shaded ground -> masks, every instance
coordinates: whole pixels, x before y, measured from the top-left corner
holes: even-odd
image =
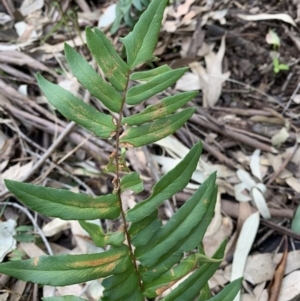
[[[284,288],[288,291],[293,284],[288,277],[295,280],[300,278],[294,271],[300,267],[298,247],[300,229],[295,226],[291,229],[291,222],[300,200],[300,151],[298,147],[300,118],[299,65],[300,44],[298,22],[300,15],[300,3],[295,1],[191,1],[176,1],[168,7],[156,53],[160,60],[157,64],[168,64],[174,68],[189,65],[192,71],[175,87],[156,97],[151,98],[146,104],[153,103],[164,96],[176,93],[180,90],[199,89],[199,94],[191,105],[197,106],[197,112],[183,129],[179,130],[173,138],[151,147],[129,152],[127,158],[130,168],[141,173],[145,180],[145,193],[136,200],[148,195],[155,180],[175,163],[171,159],[183,157],[184,146],[190,147],[199,139],[203,140],[204,151],[198,170],[189,188],[180,194],[167,206],[162,208],[161,215],[165,220],[183,203],[197,185],[214,170],[218,171],[219,194],[220,200],[214,220],[204,243],[207,253],[211,254],[224,238],[230,238],[230,247],[223,268],[211,283],[212,289],[217,290],[230,279],[231,265],[238,236],[245,221],[257,204],[264,217],[270,212],[272,219],[261,218],[257,235],[253,224],[254,243],[248,240],[251,255],[267,257],[251,257],[245,273],[245,291],[249,292],[254,289],[257,296],[267,287],[281,258],[271,255],[281,246],[283,236],[287,234],[289,249],[286,272],[287,278]],[[18,11],[22,1],[7,1],[0,3],[1,20],[12,19],[3,23],[0,33],[0,96],[1,121],[0,130],[0,196],[2,202],[17,200],[10,197],[1,179],[7,178],[97,194],[104,194],[112,188],[112,176],[102,173],[113,147],[110,142],[98,140],[82,129],[71,124],[49,106],[36,84],[34,74],[38,71],[52,81],[57,82],[86,99],[91,98],[71,76],[62,54],[64,40],[75,46],[90,60],[90,56],[83,44],[85,26],[96,26],[101,15],[110,7],[112,3],[76,1],[61,1],[59,5],[43,5],[23,18]],[[75,223],[67,223],[61,226],[47,218],[38,215],[37,223],[43,230],[55,252],[85,252],[91,248],[87,238],[83,239],[82,234]],[[25,300],[38,300],[38,287],[17,282],[18,288],[13,287],[15,280],[1,276],[0,285],[24,296]],[[1,206],[1,221],[18,218],[18,225],[31,225],[31,220],[17,208]],[[38,240],[32,245],[18,243],[18,248],[31,257],[40,253],[42,249],[33,249]],[[117,37],[124,36],[129,28],[121,26],[113,37],[108,28],[103,29],[112,38],[117,48],[122,49]],[[280,47],[267,44],[266,37],[270,29],[280,38]],[[288,66],[290,70],[281,70],[275,74],[273,57],[277,55],[280,64]],[[82,290],[82,286],[72,286],[69,293],[76,294]],[[242,300],[266,300],[263,292],[260,299],[245,295]],[[281,294],[278,300],[289,300],[296,296],[289,296],[286,292]],[[215,55],[221,47],[224,35],[224,57]],[[19,239],[28,241],[33,237],[31,231]],[[78,18],[74,19],[70,13],[78,5]],[[250,15],[259,20],[246,21],[241,14]],[[136,201],[132,195],[127,195],[128,206]],[[144,104],[134,108],[136,112],[144,109]],[[17,22],[21,28],[19,35],[14,26]],[[103,110],[97,101],[90,99],[95,106]],[[53,27],[62,20],[66,21],[57,28]],[[208,71],[209,60],[214,69]],[[203,99],[207,100],[211,107],[205,106]],[[141,66],[142,71],[152,66]],[[230,77],[222,78],[229,71]],[[214,79],[205,83],[205,78]],[[235,199],[247,201],[238,203]],[[247,248],[247,238],[243,248]],[[102,17],[102,22],[109,22]]]

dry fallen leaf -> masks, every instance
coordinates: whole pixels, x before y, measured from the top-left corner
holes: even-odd
[[[1,241],[0,248],[0,262],[2,262],[5,256],[9,253],[16,248],[16,241],[13,236],[16,234],[15,229],[16,225],[16,221],[12,219],[10,219],[5,222],[0,222],[0,243]]]
[[[244,279],[253,285],[257,285],[258,284],[266,281],[270,281],[273,277],[276,267],[279,263],[282,257],[282,252],[275,255],[271,253],[265,253],[263,254],[258,254],[250,255],[247,259],[247,261],[244,273]],[[299,250],[288,253],[287,262],[285,269],[285,275],[286,275],[300,268],[300,251]],[[231,273],[232,265],[228,265],[225,270],[225,275],[229,274]]]
[[[262,182],[262,177],[260,169],[260,150],[258,149],[256,149],[252,155],[251,157],[250,164],[250,168],[252,173],[256,178]]]
[[[98,27],[100,28],[104,28],[110,25],[115,21],[116,15],[116,4],[111,4],[113,5],[108,6],[105,11],[100,17],[98,23]]]
[[[183,4],[179,5],[177,9],[177,13],[176,11],[173,15],[175,18],[179,18],[180,16],[185,15],[189,12],[190,8],[190,6],[196,1],[194,0],[186,0]]]
[[[243,276],[246,264],[247,258],[255,238],[259,225],[259,213],[257,212],[248,217],[245,222],[240,233],[237,243],[236,248],[234,255],[232,267],[231,281],[239,278]],[[240,300],[240,291],[235,297],[234,301]]]
[[[17,180],[15,181],[20,180],[31,170],[33,165],[33,161],[31,161],[21,166],[20,163],[13,165],[4,172],[0,174],[0,192],[5,187],[4,183],[4,179]]]
[[[191,72],[186,72],[177,82],[175,88],[175,90],[186,91],[200,90],[201,89],[201,85],[199,77],[195,74]]]
[[[296,191],[294,192],[300,193],[300,181],[299,177],[298,179],[294,177],[288,177],[290,178],[286,178],[285,180],[288,185]]]
[[[279,264],[278,265],[268,291],[269,291],[269,301],[277,301],[281,288],[282,280],[284,275],[284,271],[286,266],[288,253],[288,247],[287,238],[285,235],[284,239],[285,243],[285,247],[283,255],[281,260]]]
[[[267,14],[263,13],[261,14],[254,15],[250,15],[238,14],[237,16],[242,19],[248,21],[252,21],[271,20],[280,20],[284,22],[288,23],[296,27],[297,26],[294,20],[288,15],[283,13],[281,14]]]
[[[203,107],[213,107],[217,102],[221,94],[222,90],[222,86],[224,82],[229,78],[231,72],[222,73],[222,62],[225,52],[225,37],[223,37],[221,43],[220,47],[217,54],[212,51],[205,55],[206,71],[200,64],[199,68],[199,72],[203,95]]]
[[[55,235],[65,230],[70,228],[70,222],[58,218],[54,218],[54,219],[45,225],[42,230],[43,230],[43,232],[46,237],[50,237]]]
[[[24,0],[21,5],[20,10],[21,13],[24,17],[40,9],[44,6],[44,0]]]

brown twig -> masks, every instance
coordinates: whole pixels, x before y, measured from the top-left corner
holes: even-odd
[[[236,218],[238,218],[240,204],[238,202],[234,202],[222,199],[222,210],[231,217]],[[269,208],[270,213],[272,217],[278,217],[292,219],[294,215],[294,214],[293,210],[289,209],[281,209]],[[251,210],[253,214],[254,213],[258,211],[256,208],[251,206]]]
[[[274,275],[274,277],[269,287],[269,297],[268,301],[277,301],[280,293],[282,282],[283,276],[284,278],[284,273],[287,261],[288,253],[288,249],[287,236],[284,236],[284,241],[285,245],[284,248],[284,252],[282,256],[282,258],[279,264],[278,265]]]
[[[200,115],[194,114],[190,119],[190,121],[200,126],[216,132],[220,134],[243,143],[256,149],[259,149],[263,151],[270,152],[274,152],[274,149],[269,145],[260,142],[250,137],[231,131],[225,126],[219,126],[209,121]]]

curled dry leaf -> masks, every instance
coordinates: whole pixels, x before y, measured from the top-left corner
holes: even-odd
[[[7,169],[5,172],[1,173],[0,178],[0,191],[5,188],[4,181],[4,179],[15,180],[20,180],[31,170],[33,165],[33,161],[28,162],[28,163],[21,166],[20,162],[16,164]]]
[[[250,164],[250,168],[252,173],[258,180],[262,181],[262,177],[260,169],[260,150],[258,149],[256,149],[252,155],[251,157]]]
[[[251,200],[255,203],[256,206],[262,216],[267,219],[271,217],[266,201],[263,195],[266,191],[266,186],[262,183],[257,183],[254,181],[249,173],[242,169],[239,169],[236,173],[241,182],[241,183],[238,184],[234,186],[235,197],[237,201],[245,202]],[[249,194],[248,193],[247,195],[245,190],[247,190]]]
[[[225,52],[225,37],[223,37],[221,43],[220,47],[217,54],[212,51],[205,55],[206,71],[200,64],[200,80],[202,88],[203,96],[203,107],[213,107],[217,102],[221,94],[222,88],[223,83],[229,78],[231,72],[222,73],[222,63]]]
[[[43,232],[46,237],[50,237],[56,235],[56,234],[61,232],[70,228],[70,222],[58,218],[54,218],[54,219],[45,225],[42,230],[43,230]]]

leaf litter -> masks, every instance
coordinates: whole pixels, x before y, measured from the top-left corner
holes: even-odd
[[[131,206],[147,196],[154,181],[176,164],[200,138],[203,142],[203,154],[189,186],[166,205],[160,208],[160,214],[165,221],[213,171],[217,171],[219,191],[215,215],[204,240],[204,246],[209,255],[214,251],[222,239],[229,238],[228,253],[222,267],[210,281],[211,288],[215,291],[232,278],[232,258],[240,260],[238,272],[235,267],[233,275],[244,275],[246,288],[241,293],[242,300],[268,300],[267,282],[273,279],[284,250],[276,251],[279,242],[285,234],[290,235],[286,266],[278,300],[283,301],[299,297],[299,243],[298,214],[293,218],[299,205],[300,183],[300,147],[295,147],[299,141],[299,94],[297,89],[299,74],[299,43],[297,39],[299,22],[299,5],[298,1],[269,3],[264,1],[255,4],[232,1],[203,1],[181,0],[172,3],[167,7],[156,54],[161,60],[156,64],[167,64],[173,68],[189,65],[190,69],[173,88],[148,100],[146,104],[155,104],[162,98],[180,91],[200,90],[192,104],[198,108],[195,116],[174,136],[159,141],[156,146],[138,150],[135,154],[128,152],[127,163],[132,170],[138,171],[145,182],[145,191],[139,195],[128,195],[127,205]],[[84,91],[77,83],[73,83],[64,69],[63,46],[64,42],[77,47],[90,60],[83,46],[85,40],[84,27],[99,24],[120,51],[121,46],[117,39],[128,29],[122,25],[113,37],[108,28],[115,19],[114,1],[94,4],[90,1],[80,0],[76,18],[64,23],[58,7],[50,7],[42,0],[26,1],[18,8],[15,1],[5,0],[0,8],[1,33],[0,48],[1,89],[0,108],[1,112],[0,159],[1,178],[24,179],[49,186],[87,192],[91,194],[101,194],[110,189],[111,175],[104,175],[102,171],[113,148],[111,144],[91,136],[83,129],[74,128],[59,147],[53,150],[46,160],[38,161],[68,125],[68,121],[55,114],[51,107],[45,106],[34,80],[34,74],[39,70],[52,81],[68,86],[72,92],[84,98]],[[92,250],[92,246],[86,233],[80,233],[77,224],[62,225],[55,220],[40,220],[39,225],[58,247],[52,248],[58,252],[75,252]],[[101,295],[101,286],[95,282],[86,286],[79,285],[55,292],[60,295],[86,293],[89,300],[98,300]],[[274,74],[271,53],[274,42],[268,44],[265,37],[273,30],[280,42],[279,55],[280,63],[288,65],[291,69]],[[9,220],[10,210],[19,217],[17,223],[30,223],[27,217],[14,208],[7,207],[4,211],[1,221]],[[261,213],[260,224],[256,212],[254,223],[250,223],[252,242],[243,230],[249,215],[257,210]],[[17,243],[18,248],[35,250],[30,256],[43,251],[36,243]],[[66,1],[62,10],[65,18],[75,9],[74,3]],[[2,182],[0,190],[1,202],[7,201],[7,193]],[[117,222],[103,224],[104,229],[119,228]],[[244,254],[239,255],[239,241],[246,241]],[[23,14],[22,22],[17,23],[14,12]],[[35,162],[41,162],[39,167],[32,175],[30,172]],[[103,109],[95,100],[91,99],[96,108]],[[79,150],[72,150],[86,138]],[[150,66],[139,66],[140,70],[147,70]],[[44,287],[46,297],[50,288]],[[145,107],[132,108],[140,111]]]

